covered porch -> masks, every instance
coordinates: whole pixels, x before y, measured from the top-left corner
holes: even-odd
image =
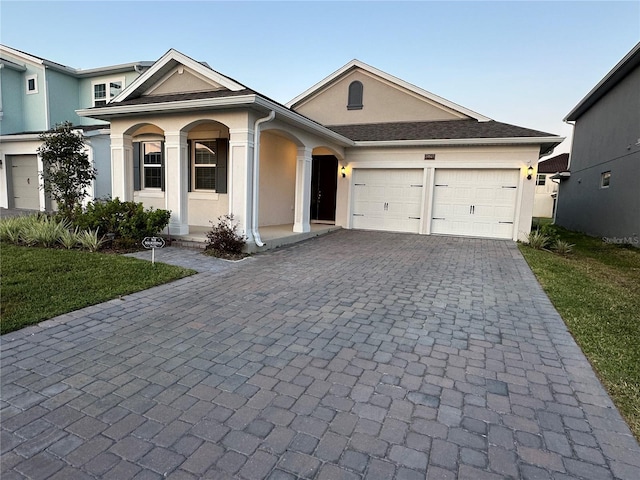
[[[253,253],[268,250],[295,243],[314,237],[326,234],[342,228],[342,227],[335,225],[316,223],[311,223],[309,232],[293,232],[293,224],[288,224],[265,226],[259,229],[261,238],[265,245],[259,248],[252,242],[247,243],[247,253]],[[164,236],[172,241],[172,245],[194,248],[205,248],[207,241],[207,232],[211,230],[211,227],[197,226],[189,226],[189,233],[184,235],[172,235],[170,231]]]

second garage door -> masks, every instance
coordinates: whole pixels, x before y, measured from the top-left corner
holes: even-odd
[[[352,204],[352,228],[418,233],[420,229],[420,221],[422,209],[423,191],[423,169],[353,169],[354,180]]]
[[[513,236],[519,174],[519,170],[509,169],[476,170],[466,169],[437,169],[435,175],[434,193],[432,214],[431,233],[509,239]]]

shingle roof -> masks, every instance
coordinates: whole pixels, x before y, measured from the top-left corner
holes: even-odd
[[[183,101],[203,99],[230,97],[256,94],[256,92],[250,89],[245,89],[237,91],[232,91],[228,89],[221,89],[221,90],[164,95],[152,96],[142,96],[114,103],[109,103],[94,108],[97,109],[107,107],[130,105],[151,104]]]
[[[545,160],[538,163],[538,173],[550,174],[567,171],[569,158],[569,153],[564,153]]]
[[[469,120],[431,121],[423,122],[401,122],[328,126],[327,128],[355,141],[381,141],[450,139],[501,138],[526,137],[548,137],[556,135],[494,121],[481,122],[471,119]]]

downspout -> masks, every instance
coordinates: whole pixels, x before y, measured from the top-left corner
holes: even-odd
[[[275,111],[271,110],[270,114],[266,117],[256,120],[254,127],[254,141],[253,164],[252,206],[252,222],[251,229],[255,244],[259,247],[264,246],[258,231],[258,216],[259,178],[259,166],[260,134],[260,130],[259,128],[261,124],[271,121],[275,118]]]

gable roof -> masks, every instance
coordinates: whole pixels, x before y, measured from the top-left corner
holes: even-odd
[[[640,65],[640,41],[580,102],[567,115],[563,121],[575,121],[593,106],[599,100],[628,75],[632,71]]]
[[[3,51],[24,61],[43,66],[72,76],[78,78],[82,78],[105,74],[125,72],[135,70],[139,68],[147,68],[153,64],[153,62],[147,61],[132,62],[128,63],[101,67],[89,69],[78,69],[55,62],[0,44],[0,51]]]
[[[538,173],[543,174],[553,174],[568,171],[569,153],[564,153],[545,160],[538,163]]]
[[[479,121],[489,121],[491,119],[471,110],[461,106],[387,73],[358,60],[354,59],[313,86],[287,103],[286,106],[293,109],[301,103],[311,98],[326,88],[331,84],[355,70],[362,70],[412,92],[431,101],[442,105],[463,115]]]
[[[118,104],[130,99],[138,98],[153,85],[175,68],[181,65],[189,68],[210,81],[222,86],[225,91],[235,92],[247,89],[244,85],[212,69],[207,65],[196,61],[189,57],[174,49],[170,49],[145,72],[124,89],[121,93],[109,102],[110,105]]]

